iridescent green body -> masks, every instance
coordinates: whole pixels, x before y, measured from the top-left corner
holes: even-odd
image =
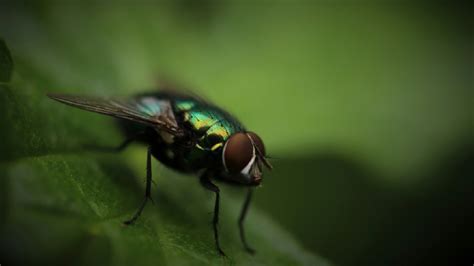
[[[233,133],[245,131],[241,123],[229,114],[220,108],[197,98],[186,96],[179,96],[175,94],[169,94],[165,92],[158,92],[156,93],[139,95],[135,98],[136,108],[142,112],[156,116],[165,115],[174,120],[178,127],[184,129],[184,136],[180,137],[172,136],[166,132],[153,130],[148,130],[148,136],[144,141],[153,143],[152,155],[166,165],[179,171],[188,172],[194,172],[201,169],[213,167],[216,168],[222,168],[222,150],[226,141]],[[123,128],[130,132],[130,124],[128,123]]]
[[[219,244],[218,225],[220,189],[211,179],[219,179],[226,182],[250,187],[257,186],[262,182],[262,168],[265,164],[271,170],[271,166],[265,158],[265,149],[262,139],[254,132],[246,131],[239,121],[222,109],[191,94],[183,94],[176,91],[159,91],[138,95],[132,98],[121,99],[117,98],[93,97],[57,94],[47,94],[50,98],[69,105],[89,111],[118,118],[123,131],[128,137],[119,147],[105,150],[121,151],[132,141],[141,141],[147,145],[146,184],[144,200],[132,218],[123,223],[127,225],[133,224],[138,218],[151,196],[152,172],[151,157],[153,156],[165,165],[173,169],[183,172],[199,174],[199,180],[202,186],[216,195],[214,210],[213,227],[216,246],[221,255],[225,255]],[[245,248],[248,252],[253,253],[253,249],[249,247],[245,239],[243,227],[243,221],[250,202],[252,189],[249,189],[239,220],[240,235]]]

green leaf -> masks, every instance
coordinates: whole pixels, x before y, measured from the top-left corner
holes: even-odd
[[[220,234],[223,249],[227,252],[228,258],[220,257],[216,251],[212,231],[211,222],[214,196],[200,187],[196,177],[180,176],[163,168],[159,163],[154,163],[154,179],[157,185],[153,187],[154,204],[148,204],[143,214],[135,225],[126,227],[121,224],[132,215],[142,199],[145,162],[145,148],[135,147],[123,154],[110,155],[93,153],[81,149],[82,144],[95,144],[114,145],[120,142],[120,136],[114,126],[111,119],[58,104],[45,96],[46,88],[55,88],[55,76],[45,80],[40,73],[31,69],[29,63],[20,60],[18,77],[9,84],[0,86],[0,98],[2,129],[1,135],[0,178],[0,256],[4,264],[125,265],[295,265],[330,265],[325,260],[307,251],[273,219],[257,208],[252,207],[246,221],[247,237],[258,253],[252,257],[244,251],[238,234],[237,219],[243,198],[239,189],[222,187]]]
[[[141,199],[142,191],[139,180],[119,158],[98,159],[83,154],[73,155],[58,154],[27,158],[13,162],[3,167],[5,184],[1,192],[8,192],[6,217],[2,229],[2,235],[11,246],[2,251],[25,263],[52,263],[58,259],[61,264],[69,264],[72,256],[80,264],[91,261],[98,265],[192,265],[227,264],[245,265],[250,263],[274,265],[329,265],[321,259],[307,252],[287,233],[271,219],[255,209],[251,211],[247,224],[249,239],[258,251],[258,255],[252,256],[244,252],[238,239],[235,210],[239,210],[239,203],[236,197],[224,196],[222,204],[221,228],[222,244],[230,258],[222,258],[216,253],[210,225],[212,196],[200,188],[195,180],[176,177],[168,173],[155,178],[157,184],[153,194],[156,204],[148,206],[136,225],[125,227],[120,223],[131,216]]]
[[[0,82],[8,82],[10,81],[13,70],[13,63],[10,52],[9,51],[4,41],[5,40],[0,39]]]

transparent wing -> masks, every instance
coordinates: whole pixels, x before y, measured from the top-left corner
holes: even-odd
[[[157,129],[166,131],[171,134],[177,136],[181,136],[185,133],[178,126],[171,108],[171,104],[167,101],[160,101],[154,98],[155,102],[145,102],[134,99],[128,100],[124,100],[109,98],[92,97],[57,94],[47,94],[50,98],[65,104],[89,111],[103,114],[144,124]]]

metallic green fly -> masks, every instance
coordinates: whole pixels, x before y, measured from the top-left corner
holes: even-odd
[[[251,253],[255,251],[246,243],[243,224],[252,194],[252,188],[262,183],[262,167],[272,168],[266,157],[266,151],[262,140],[257,134],[246,130],[240,122],[224,110],[194,95],[170,90],[164,90],[141,94],[125,100],[121,99],[76,96],[56,94],[48,94],[50,98],[66,104],[86,110],[119,118],[119,124],[127,139],[119,146],[108,150],[113,151],[121,151],[135,140],[148,145],[147,160],[146,188],[144,200],[132,218],[123,223],[127,225],[133,224],[138,218],[151,196],[152,175],[151,170],[151,155],[166,166],[181,172],[200,175],[200,182],[203,187],[215,193],[215,203],[213,221],[214,236],[217,249],[220,254],[224,255],[219,243],[218,227],[219,207],[219,187],[213,183],[212,179],[220,180],[225,182],[249,187],[248,192],[239,219],[239,227],[241,239],[246,250]]]

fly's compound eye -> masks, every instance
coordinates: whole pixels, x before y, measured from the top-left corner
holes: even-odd
[[[261,156],[266,156],[265,147],[262,140],[256,133],[252,132],[247,132],[247,134],[252,140],[254,144],[258,150],[261,154]]]
[[[254,156],[254,150],[253,146],[252,141],[246,133],[239,133],[234,134],[229,138],[224,147],[223,154],[223,161],[224,165],[228,172],[233,173],[238,173],[242,171],[250,162]]]

